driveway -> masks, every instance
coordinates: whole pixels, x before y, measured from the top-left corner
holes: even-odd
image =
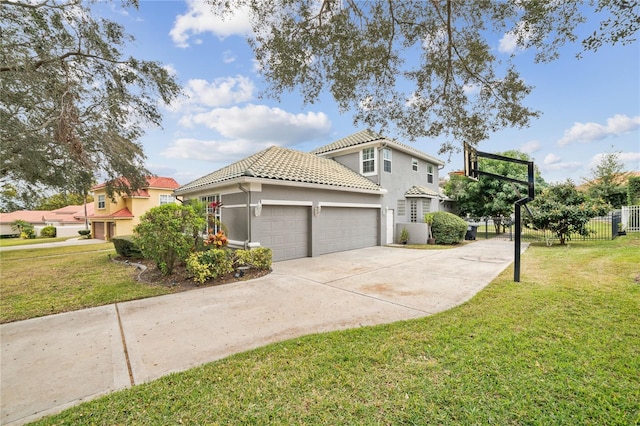
[[[271,274],[254,280],[61,314],[1,325],[1,389],[0,424],[19,425],[108,393],[153,380],[172,372],[180,371],[260,346],[308,334],[413,319],[437,313],[465,302],[490,282],[513,261],[513,243],[483,239],[451,250],[415,250],[386,247],[375,247],[275,263]]]

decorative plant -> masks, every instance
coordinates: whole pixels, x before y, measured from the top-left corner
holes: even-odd
[[[402,244],[406,244],[408,242],[409,238],[409,233],[405,226],[403,228],[400,235],[400,241]]]
[[[434,213],[427,213],[424,218],[426,225],[427,223],[428,229],[428,238],[427,243],[430,244],[435,244],[435,240],[433,236],[432,229],[433,225]]]
[[[224,231],[222,229],[215,234],[211,232],[209,234],[208,239],[204,241],[204,246],[211,246],[211,245],[215,248],[221,248],[228,245],[228,239],[225,235]]]

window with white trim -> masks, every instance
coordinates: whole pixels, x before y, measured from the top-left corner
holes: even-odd
[[[410,205],[410,222],[412,223],[416,223],[417,221],[417,200],[411,200],[409,201]]]
[[[397,203],[397,215],[400,216],[405,216],[406,214],[405,200],[398,200]]]
[[[366,148],[361,151],[361,174],[366,175],[375,174],[376,170],[375,163],[375,156],[376,150],[372,147],[370,148]]]
[[[392,153],[391,149],[387,148],[384,148],[382,152],[383,152],[383,171],[389,173],[391,173],[392,169],[391,167],[392,159]]]
[[[219,194],[209,196],[201,197],[200,200],[206,205],[207,219],[206,229],[205,232],[208,233],[210,232],[216,234],[221,228],[221,213],[222,209],[219,207],[214,207],[220,204],[221,198]]]
[[[417,172],[418,170],[418,160],[416,159],[412,159],[412,170]]]
[[[173,203],[176,201],[174,196],[169,194],[160,194],[159,199],[159,205],[161,205]]]
[[[106,195],[102,194],[99,194],[97,198],[97,208],[100,209],[105,209],[106,207]]]
[[[434,170],[433,165],[429,164],[428,166],[427,164],[427,182],[431,184],[434,182]]]

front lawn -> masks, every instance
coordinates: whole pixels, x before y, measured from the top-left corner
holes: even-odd
[[[250,351],[91,401],[41,421],[36,424],[115,424],[138,425],[175,424],[308,424],[355,424],[362,425],[411,424],[464,425],[468,424],[597,425],[632,425],[640,421],[640,233],[614,240],[572,243],[568,247],[532,245],[522,257],[522,283],[512,283],[512,268],[508,268],[484,290],[466,304],[431,317],[386,325],[308,336]]]
[[[0,252],[1,267],[0,272],[0,322],[4,323],[41,316],[169,293],[170,288],[139,283],[134,280],[134,267],[124,267],[109,260],[109,255],[115,256],[112,243],[91,245],[71,246],[48,249],[39,248]]]

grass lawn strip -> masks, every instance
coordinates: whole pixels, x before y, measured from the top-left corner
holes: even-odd
[[[139,425],[172,424],[436,424],[533,424],[630,425],[640,422],[640,283],[640,234],[635,234],[612,241],[571,243],[569,247],[532,245],[523,257],[521,284],[512,283],[512,271],[508,269],[470,301],[447,312],[417,320],[304,337],[250,351],[86,403],[35,424],[116,424]]]
[[[108,258],[116,254],[111,243],[86,246],[73,246],[50,249],[39,249],[1,252],[0,257],[1,266],[0,271],[0,322],[4,323],[47,315],[170,293],[170,289],[164,287],[138,283],[134,279],[134,269],[113,263]]]

